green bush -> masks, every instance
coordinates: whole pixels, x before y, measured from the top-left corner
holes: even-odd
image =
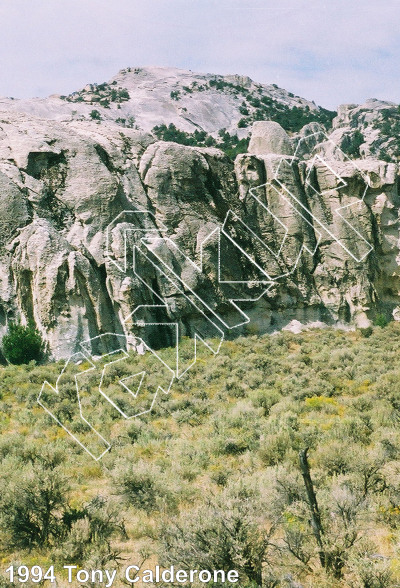
[[[9,363],[17,365],[26,364],[33,360],[38,361],[42,358],[44,347],[44,343],[39,332],[32,323],[26,326],[14,323],[10,323],[8,333],[3,337],[2,341],[3,353]]]
[[[352,136],[347,136],[341,147],[344,152],[348,155],[352,157],[360,157],[360,149],[361,145],[366,141],[362,133],[357,129]]]
[[[235,159],[237,154],[247,152],[249,141],[248,137],[239,140],[237,135],[231,135],[224,129],[220,130],[218,141],[204,131],[195,130],[194,133],[188,133],[179,129],[172,123],[167,126],[163,124],[152,129],[152,133],[159,139],[165,141],[170,141],[189,146],[209,147],[216,146],[225,152],[231,159]]]
[[[368,338],[373,334],[373,330],[371,326],[369,326],[367,327],[361,328],[359,329],[361,334],[364,338]]]
[[[255,586],[262,586],[262,570],[268,545],[268,534],[260,524],[259,515],[263,510],[262,500],[257,490],[250,490],[239,484],[235,485],[223,490],[218,497],[211,497],[204,505],[190,510],[173,519],[164,522],[160,535],[160,555],[161,565],[185,565],[189,568],[206,569],[237,570],[241,577],[241,586],[246,586],[248,581],[253,581]]]
[[[9,548],[27,548],[48,546],[53,543],[59,542],[64,533],[63,513],[66,506],[69,489],[67,480],[62,471],[62,463],[63,457],[58,451],[53,454],[39,456],[30,451],[26,461],[18,458],[4,459],[0,469],[0,479],[2,490],[0,501],[0,520],[2,531],[1,542]]]
[[[96,120],[98,121],[102,120],[102,119],[101,115],[99,111],[94,109],[90,112],[90,116],[92,120]]]
[[[97,495],[80,510],[69,510],[64,515],[64,521],[68,528],[68,534],[66,538],[54,553],[56,560],[65,563],[73,561],[82,565],[95,554],[100,554],[104,565],[109,562],[116,561],[117,554],[111,545],[111,539],[116,535],[126,539],[126,532],[124,522],[121,516],[119,507],[102,496]]]
[[[377,326],[381,327],[383,328],[387,326],[389,322],[387,318],[384,314],[377,314],[374,320],[374,325]]]
[[[174,498],[166,487],[161,468],[155,465],[149,464],[143,461],[138,461],[135,465],[118,463],[114,471],[114,478],[118,493],[125,499],[127,503],[135,507],[148,513],[160,510],[167,504],[169,508],[174,505]]]

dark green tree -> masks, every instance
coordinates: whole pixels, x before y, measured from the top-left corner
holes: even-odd
[[[44,343],[39,332],[32,323],[26,326],[14,323],[10,323],[7,334],[2,338],[2,346],[4,355],[8,362],[14,364],[19,365],[28,363],[33,360],[39,361],[43,355],[44,347]]]
[[[362,133],[358,130],[356,130],[351,137],[347,137],[346,142],[345,140],[342,146],[341,146],[343,151],[348,155],[352,157],[360,157],[360,146],[364,143],[365,139]]]
[[[90,112],[90,116],[92,120],[96,120],[98,121],[102,120],[102,119],[101,115],[99,111],[94,109]]]

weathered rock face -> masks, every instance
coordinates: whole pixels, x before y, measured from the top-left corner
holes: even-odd
[[[81,90],[64,97],[53,95],[47,98],[26,99],[0,98],[0,110],[24,113],[45,119],[68,122],[90,120],[92,111],[97,110],[102,120],[122,126],[133,126],[148,133],[157,125],[172,123],[182,131],[191,132],[201,129],[215,136],[223,128],[232,134],[239,133],[241,137],[247,136],[249,129],[245,127],[238,128],[238,123],[243,117],[243,104],[248,117],[254,115],[260,107],[260,100],[264,100],[279,107],[297,108],[318,114],[321,110],[315,103],[296,96],[274,85],[265,85],[259,84],[244,76],[224,76],[197,73],[174,68],[158,67],[122,69],[110,82],[98,85],[89,84]]]
[[[399,315],[400,299],[399,224],[399,166],[372,158],[351,162],[324,135],[320,125],[307,125],[297,137],[290,139],[275,123],[256,130],[253,153],[240,155],[234,163],[220,151],[156,141],[151,135],[105,123],[46,121],[22,114],[3,112],[0,127],[0,336],[10,319],[34,320],[55,358],[65,357],[77,350],[81,342],[105,333],[137,333],[156,347],[172,344],[175,323],[181,335],[210,337],[279,329],[294,319],[304,322],[320,321],[365,326],[378,313]]]
[[[293,155],[293,148],[289,136],[279,124],[273,121],[258,121],[253,124],[252,133],[248,151],[252,154],[257,155],[275,154],[288,155]]]

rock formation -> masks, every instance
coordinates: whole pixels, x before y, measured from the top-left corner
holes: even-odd
[[[131,126],[149,132],[157,125],[172,123],[182,131],[191,132],[201,129],[215,136],[222,127],[231,133],[238,132],[238,121],[244,117],[250,121],[252,114],[259,112],[261,107],[276,106],[282,109],[290,109],[294,107],[317,115],[323,111],[314,103],[294,95],[275,85],[264,85],[253,82],[250,78],[242,76],[224,76],[209,74],[201,74],[174,68],[158,67],[125,68],[105,84],[89,84],[82,89],[67,96],[53,95],[47,98],[24,99],[0,98],[0,110],[23,113],[37,117],[63,122],[91,120],[91,113],[96,110],[100,116],[99,120],[124,126]],[[244,136],[249,134],[250,127],[239,128],[239,135]]]
[[[0,131],[0,337],[10,320],[34,321],[48,343],[52,356],[61,359],[76,351],[82,341],[107,333],[123,334],[132,333],[147,339],[154,348],[172,344],[175,322],[181,335],[211,337],[273,331],[293,321],[366,326],[380,313],[397,320],[400,314],[399,207],[399,170],[396,162],[382,161],[373,154],[353,160],[346,155],[343,137],[350,132],[351,117],[361,112],[354,107],[342,109],[328,138],[320,124],[312,122],[290,137],[276,122],[257,122],[248,153],[240,154],[234,162],[220,150],[159,141],[150,133],[105,121],[55,120],[22,112],[2,104]]]
[[[277,122],[269,121],[259,121],[254,123],[252,130],[251,138],[248,151],[252,154],[257,155],[277,154],[284,155],[293,155],[293,149],[292,144],[288,135],[284,130]]]

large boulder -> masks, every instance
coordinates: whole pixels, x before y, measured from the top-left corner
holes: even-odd
[[[275,154],[280,155],[293,155],[293,149],[290,138],[284,129],[277,122],[271,121],[258,121],[253,124],[252,132],[248,151],[250,154],[259,155]]]

